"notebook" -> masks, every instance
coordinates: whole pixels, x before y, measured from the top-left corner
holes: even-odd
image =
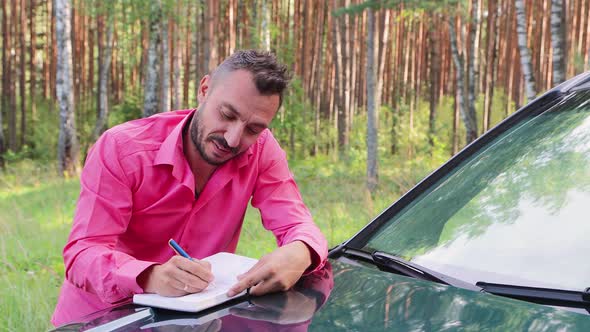
[[[178,297],[167,297],[156,294],[135,294],[132,301],[136,304],[181,311],[192,312],[197,312],[217,305],[244,294],[243,292],[232,297],[226,295],[229,290],[237,281],[237,275],[241,274],[247,271],[256,264],[257,260],[252,258],[242,256],[230,253],[221,252],[203,259],[211,263],[214,280],[206,289],[201,292]]]

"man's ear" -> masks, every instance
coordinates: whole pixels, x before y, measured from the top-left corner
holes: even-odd
[[[202,104],[204,101],[208,91],[209,91],[211,81],[211,77],[210,75],[206,75],[200,80],[197,98],[199,104]]]

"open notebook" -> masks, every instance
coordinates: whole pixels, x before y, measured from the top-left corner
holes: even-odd
[[[237,281],[237,275],[241,274],[249,270],[258,260],[230,253],[222,252],[203,259],[211,263],[214,280],[205,290],[201,292],[178,297],[166,297],[155,294],[135,294],[132,301],[136,304],[168,309],[189,312],[197,312],[227,301],[245,293],[245,291],[230,298],[226,294],[229,290]]]

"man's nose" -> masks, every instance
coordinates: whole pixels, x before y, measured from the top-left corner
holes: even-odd
[[[236,125],[235,126],[231,126],[225,133],[224,137],[226,141],[230,148],[236,148],[239,146],[241,139],[242,134],[244,130],[242,126]]]

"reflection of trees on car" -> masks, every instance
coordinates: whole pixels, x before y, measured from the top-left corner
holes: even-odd
[[[587,105],[582,104],[589,98],[590,93],[580,93],[557,106],[556,110],[522,122],[524,124],[506,133],[489,147],[476,155],[450,175],[440,180],[437,186],[399,214],[396,222],[392,223],[370,242],[368,247],[377,248],[408,258],[427,252],[433,248],[450,242],[461,236],[473,238],[483,234],[493,223],[512,223],[520,217],[519,203],[526,199],[536,206],[542,207],[555,214],[564,206],[568,193],[572,190],[590,192],[590,184],[584,174],[588,172],[589,146],[586,142],[590,141],[590,130],[582,130],[588,115]]]
[[[330,305],[321,310],[315,316],[309,331],[329,331],[344,327],[350,331],[381,331],[385,330],[400,331],[436,331],[451,330],[482,331],[486,330],[499,331],[527,331],[552,314],[554,324],[549,330],[568,330],[575,323],[568,317],[575,316],[565,312],[555,311],[548,307],[540,306],[532,308],[523,302],[513,301],[507,302],[504,298],[487,295],[473,297],[471,291],[424,281],[416,281],[393,274],[376,274],[364,267],[340,270],[349,266],[336,261],[333,268],[340,273],[335,273],[335,288],[329,300]],[[367,322],[379,322],[368,326]],[[356,325],[351,325],[352,318]],[[358,301],[361,296],[364,301]]]
[[[567,195],[573,190],[584,192],[590,192],[590,183],[586,175],[590,170],[588,162],[590,155],[590,146],[584,146],[590,139],[590,130],[576,130],[585,125],[584,121],[589,117],[588,109],[553,112],[549,112],[534,120],[515,135],[519,137],[531,137],[523,143],[499,144],[491,149],[489,155],[495,155],[501,149],[505,150],[511,162],[508,168],[498,174],[496,178],[486,184],[485,188],[449,221],[441,235],[439,244],[443,244],[462,235],[472,238],[482,234],[492,223],[513,223],[521,216],[521,203],[526,200],[536,207],[542,208],[552,215],[557,215],[567,202]],[[562,106],[567,109],[574,103],[578,104],[581,99],[576,97],[570,104]],[[494,173],[493,168],[483,166],[483,171],[487,169]]]

